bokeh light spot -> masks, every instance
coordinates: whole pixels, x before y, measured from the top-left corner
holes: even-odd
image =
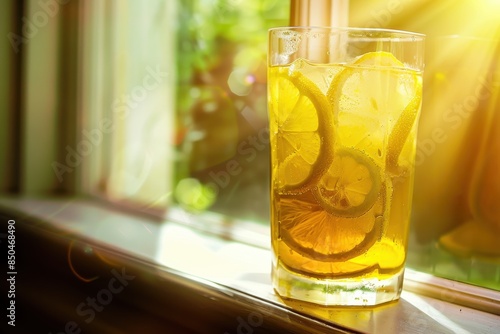
[[[231,91],[235,94],[239,96],[244,96],[248,95],[251,91],[253,86],[253,82],[248,82],[252,80],[248,80],[249,74],[246,69],[234,69],[229,76],[227,83]]]
[[[177,185],[175,191],[175,197],[178,202],[183,206],[188,209],[193,210],[200,211],[204,210],[208,208],[215,202],[216,198],[216,194],[212,188],[203,184],[198,180],[194,178],[185,178],[180,181]]]

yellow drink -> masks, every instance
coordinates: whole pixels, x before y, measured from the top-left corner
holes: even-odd
[[[412,196],[417,126],[421,103],[422,73],[406,66],[390,52],[366,52],[347,63],[314,64],[300,57],[287,64],[268,67],[268,91],[271,145],[271,226],[273,257],[273,283],[277,293],[286,298],[293,298],[321,304],[373,305],[399,298],[406,253]]]

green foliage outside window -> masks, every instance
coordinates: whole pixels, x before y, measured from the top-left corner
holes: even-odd
[[[209,210],[240,218],[262,221],[268,221],[268,161],[266,76],[267,54],[267,30],[272,27],[287,25],[289,13],[289,1],[267,0],[248,1],[238,0],[191,0],[179,2],[178,59],[178,99],[176,145],[177,159],[175,200],[187,209],[197,211]]]

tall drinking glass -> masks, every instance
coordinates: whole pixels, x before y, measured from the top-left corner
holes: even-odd
[[[406,256],[412,196],[417,127],[421,107],[424,36],[409,32],[375,29],[309,27],[272,28],[269,33],[268,93],[271,153],[271,229],[273,257],[272,278],[275,289],[280,296],[325,305],[374,305],[398,299],[401,293]]]

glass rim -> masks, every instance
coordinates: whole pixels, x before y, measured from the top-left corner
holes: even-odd
[[[319,30],[345,32],[375,33],[380,33],[385,35],[383,36],[363,36],[372,39],[383,38],[387,38],[392,36],[395,37],[416,37],[420,40],[424,40],[427,36],[425,34],[416,32],[403,30],[384,28],[355,27],[323,26],[282,26],[280,27],[275,27],[268,29],[269,33],[280,31],[284,31],[288,30],[295,31],[299,31],[301,30],[306,31]]]

